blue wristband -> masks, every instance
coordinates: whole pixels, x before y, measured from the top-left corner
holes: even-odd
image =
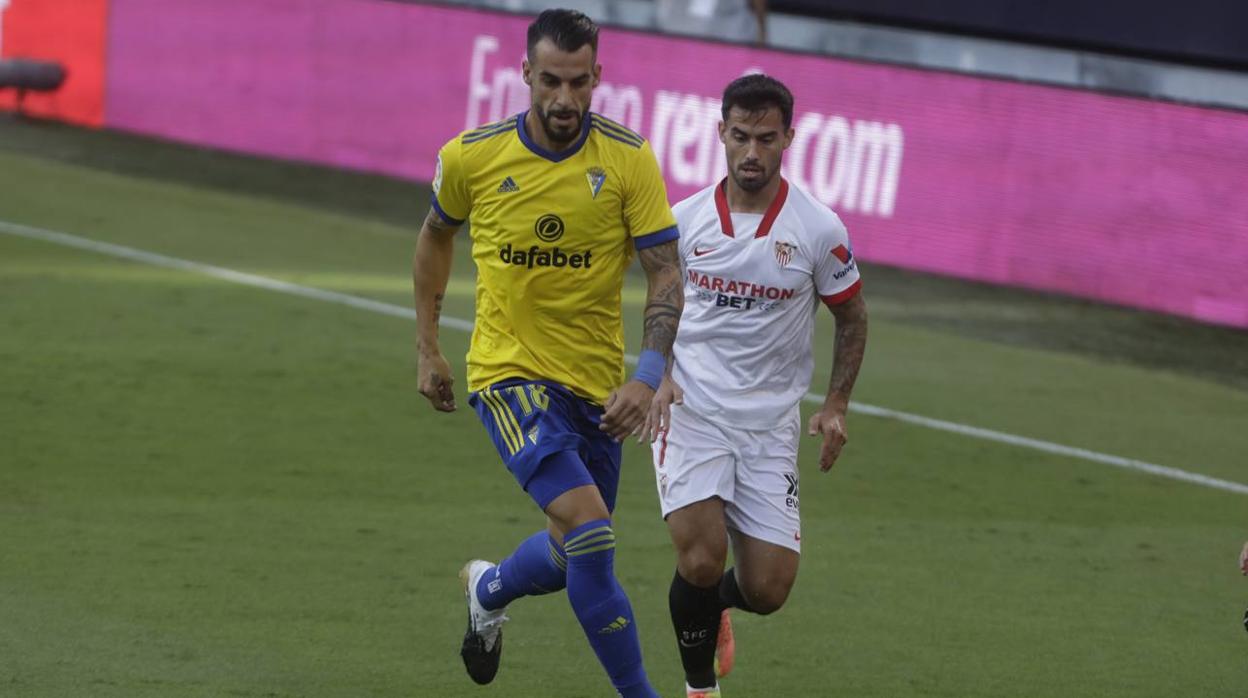
[[[657,391],[666,369],[666,359],[662,354],[656,351],[647,349],[642,351],[639,357],[637,368],[634,374],[633,379],[644,383],[653,389]]]

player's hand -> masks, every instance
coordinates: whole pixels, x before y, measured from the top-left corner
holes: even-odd
[[[601,421],[600,430],[607,432],[617,441],[621,441],[631,435],[636,435],[640,433],[645,421],[649,407],[656,391],[640,381],[630,380],[611,394],[604,406],[606,410]]]
[[[845,421],[846,406],[841,403],[835,403],[825,402],[822,408],[809,419],[808,434],[812,436],[822,434],[823,440],[819,463],[820,470],[826,472],[830,470],[839,456],[847,440],[847,431]]]
[[[659,388],[651,402],[650,407],[638,439],[639,443],[648,440],[651,444],[657,439],[659,434],[666,431],[670,424],[670,405],[675,404],[683,404],[683,389],[669,376],[664,376]]]
[[[436,410],[446,412],[453,412],[456,408],[454,395],[452,387],[454,381],[449,363],[440,352],[419,354],[417,367],[419,392],[427,398]]]
[[[1246,542],[1242,551],[1239,557],[1239,565],[1242,573],[1246,576],[1248,576],[1248,542]]]

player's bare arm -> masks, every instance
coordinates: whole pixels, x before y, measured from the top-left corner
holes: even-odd
[[[663,378],[660,385],[653,398],[639,437],[639,442],[648,441],[652,443],[669,427],[671,414],[671,404],[683,404],[684,396],[683,388],[672,378],[672,370],[674,358],[669,356]]]
[[[419,233],[413,263],[413,276],[415,303],[417,318],[417,367],[419,392],[427,398],[436,410],[450,412],[455,410],[452,372],[449,363],[441,353],[438,338],[438,330],[443,301],[451,270],[454,238],[459,226],[448,223],[431,207]]]
[[[676,241],[671,241],[642,249],[638,254],[641,265],[647,276],[648,287],[647,302],[644,313],[642,349],[656,352],[669,359],[679,323],[684,301],[681,272],[681,265]],[[641,433],[656,390],[638,380],[630,380],[609,397],[601,427],[618,440]]]
[[[670,357],[684,303],[680,261],[676,242],[672,241],[641,250],[639,254],[639,260],[647,275],[648,285],[647,303],[644,313],[643,349],[652,349],[666,357]]]
[[[819,463],[821,471],[827,472],[834,464],[847,440],[845,418],[850,398],[865,352],[868,324],[867,307],[862,294],[858,293],[847,301],[831,308],[836,321],[834,360],[828,391],[822,406],[811,418],[808,427],[808,432],[811,436],[822,434],[823,440]]]
[[[669,428],[671,416],[671,406],[683,404],[684,392],[682,388],[671,376],[671,362],[660,386],[653,399],[638,441],[648,441],[652,443],[664,432]]]

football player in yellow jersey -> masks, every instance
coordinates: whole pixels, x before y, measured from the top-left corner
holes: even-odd
[[[461,571],[470,613],[461,653],[470,678],[483,685],[494,678],[499,663],[505,606],[516,598],[567,589],[570,605],[617,692],[626,698],[658,696],[646,678],[633,611],[613,572],[615,537],[611,522],[619,476],[622,438],[639,433],[669,358],[683,304],[676,226],[650,144],[633,132],[588,110],[602,70],[596,61],[598,27],[583,13],[548,9],[530,25],[522,76],[531,89],[531,109],[517,116],[462,133],[440,150],[432,207],[419,235],[414,262],[420,390],[438,411],[454,411],[452,369],[438,347],[438,317],[451,266],[453,235],[463,222],[471,221],[472,253],[477,270],[476,321],[468,357],[469,398],[508,469],[547,516],[547,528],[531,536],[498,565],[473,559]],[[649,280],[641,357],[631,380],[624,376],[621,301],[623,274],[636,253]]]

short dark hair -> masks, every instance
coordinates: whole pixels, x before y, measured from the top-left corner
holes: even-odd
[[[542,12],[529,26],[527,32],[527,53],[531,61],[535,47],[544,37],[554,43],[556,47],[565,52],[574,52],[588,43],[596,56],[599,29],[597,24],[582,12],[568,9],[549,9]]]
[[[727,122],[730,110],[735,106],[752,113],[765,111],[769,107],[775,107],[780,110],[785,130],[791,127],[794,103],[792,94],[786,86],[778,80],[763,74],[751,74],[735,79],[725,88],[722,100],[722,119]]]

